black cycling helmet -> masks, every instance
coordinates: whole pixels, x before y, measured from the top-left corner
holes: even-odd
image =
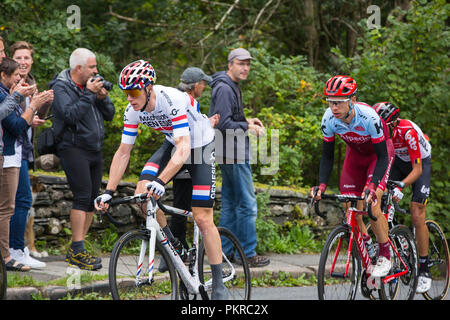
[[[399,110],[393,103],[387,102],[382,102],[375,104],[373,107],[382,119],[387,123],[389,123],[398,119],[399,115]]]

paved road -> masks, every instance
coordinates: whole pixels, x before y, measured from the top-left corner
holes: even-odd
[[[294,277],[298,277],[303,274],[310,276],[317,273],[317,268],[319,260],[319,255],[300,254],[296,255],[280,254],[272,254],[268,256],[271,260],[270,266],[262,268],[251,268],[252,277],[258,277],[263,275],[268,271],[273,273],[284,272],[288,272]],[[303,287],[252,288],[252,300],[317,300],[318,298],[316,285],[315,286]],[[47,268],[40,270],[35,270],[25,273],[17,273],[20,275],[32,276],[34,280],[47,281],[63,277],[69,274],[75,276],[70,278],[68,285],[74,284],[73,281],[79,269],[69,267],[62,257],[46,257]],[[29,287],[30,288],[9,289],[7,294],[9,299],[29,299],[33,293],[38,293],[38,289]],[[45,292],[53,298],[61,297],[66,295],[68,290],[67,287],[51,287]],[[108,271],[109,257],[102,257],[103,263],[103,267],[101,270],[89,273],[96,274],[102,274],[106,275]],[[99,282],[90,289],[95,290],[109,291],[107,278],[105,281]],[[364,299],[358,290],[356,299]],[[422,295],[416,295],[414,299],[423,300]],[[446,300],[450,300],[450,295],[447,295]],[[41,292],[44,289],[40,288]]]

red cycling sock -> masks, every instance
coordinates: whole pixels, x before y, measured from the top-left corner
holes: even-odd
[[[389,242],[384,242],[386,243],[379,243],[379,256],[383,256],[389,260],[390,260],[390,246]]]

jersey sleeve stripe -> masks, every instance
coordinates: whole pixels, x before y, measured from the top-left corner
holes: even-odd
[[[174,118],[172,118],[172,122],[185,121],[183,120],[187,121],[187,115],[185,114],[182,115]]]
[[[137,131],[133,132],[124,130],[123,133],[123,135],[133,136],[137,136]]]
[[[379,143],[385,140],[385,138],[383,134],[382,136],[378,138],[372,139],[371,140],[373,144]]]
[[[173,129],[184,128],[182,127],[187,127],[190,125],[186,122],[184,123],[177,124],[172,126]]]

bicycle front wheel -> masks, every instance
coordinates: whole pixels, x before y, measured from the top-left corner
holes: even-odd
[[[360,270],[360,264],[355,246],[352,245],[350,258],[347,275],[344,274],[347,267],[347,257],[349,248],[350,232],[347,226],[342,225],[332,230],[326,241],[321,253],[318,271],[318,295],[320,300],[354,300],[357,291],[357,287]]]
[[[222,268],[223,280],[228,290],[228,300],[250,300],[251,294],[251,277],[248,262],[243,249],[239,241],[231,231],[222,227],[217,227],[223,244],[224,241],[228,241],[232,244],[230,253],[222,253],[223,257]],[[199,280],[204,284],[207,291],[210,291],[212,279],[210,265],[207,258],[203,242],[202,242],[199,249],[198,260]]]
[[[447,294],[449,286],[449,277],[450,269],[448,245],[444,234],[438,224],[431,220],[425,221],[429,231],[429,247],[428,252],[430,273],[432,277],[431,289],[422,295],[428,300],[444,300]]]
[[[148,230],[133,230],[124,234],[116,243],[112,253],[109,265],[109,283],[111,292],[113,299],[118,300],[178,300],[178,295],[177,274],[168,254],[163,248],[160,242],[156,240],[154,260],[149,262],[148,247],[150,236]],[[162,259],[166,260],[168,272],[162,273],[156,272],[159,265]],[[149,281],[149,269],[153,269],[153,279]],[[142,251],[144,258],[139,264],[139,257]]]
[[[389,236],[393,245],[394,245],[400,256],[391,251],[391,257],[392,267],[389,275],[399,274],[408,270],[403,276],[395,277],[390,281],[388,286],[384,286],[385,289],[389,288],[389,290],[385,290],[385,299],[390,300],[411,300],[414,298],[418,277],[418,262],[416,244],[411,232],[405,225],[397,225],[389,231]]]

